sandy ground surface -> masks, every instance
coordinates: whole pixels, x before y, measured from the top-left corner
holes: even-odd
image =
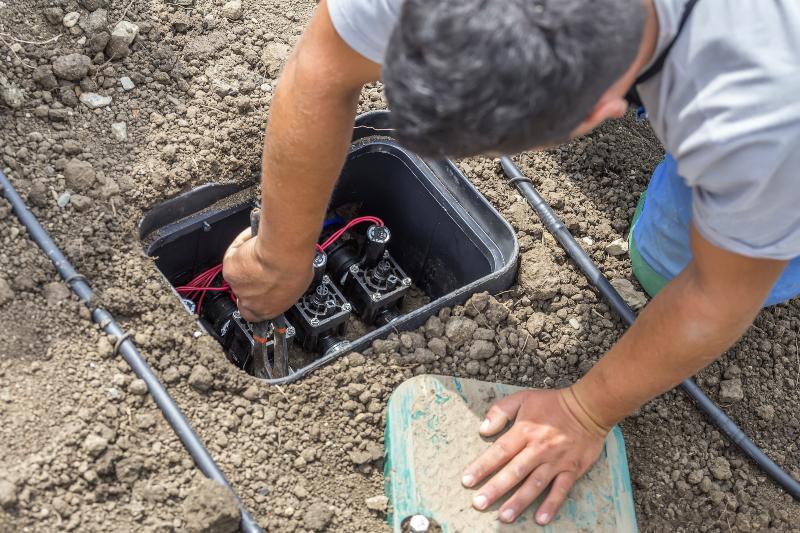
[[[136,224],[147,209],[164,199],[205,182],[250,179],[259,167],[264,124],[279,69],[316,4],[310,0],[243,1],[242,12],[215,0],[32,0],[1,0],[0,15],[0,163],[55,240],[94,287],[98,298],[125,326],[197,430],[249,508],[268,531],[386,531],[385,515],[365,500],[383,494],[382,457],[385,402],[394,387],[413,374],[431,372],[545,387],[567,384],[583,374],[620,334],[621,326],[518,197],[504,185],[497,161],[479,158],[459,162],[462,169],[515,227],[523,250],[519,284],[496,299],[482,296],[431,319],[424,327],[377,343],[364,353],[350,355],[283,389],[264,386],[231,366],[213,340],[203,334],[168,291],[137,239]],[[224,494],[205,483],[142,386],[57,276],[2,202],[0,218],[0,531],[229,531],[236,514]],[[680,392],[671,392],[650,402],[623,423],[641,531],[799,531],[800,508],[719,434]],[[518,161],[610,278],[633,280],[627,257],[608,254],[607,245],[625,236],[638,198],[662,152],[649,127],[630,118],[609,124],[586,138],[548,152],[521,156]],[[744,339],[699,376],[699,382],[780,465],[799,475],[800,306],[794,302],[764,311]],[[360,110],[385,107],[379,86],[364,89]],[[474,339],[487,341],[473,351]]]

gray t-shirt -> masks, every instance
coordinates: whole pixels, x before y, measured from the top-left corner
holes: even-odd
[[[747,256],[788,260],[800,255],[800,0],[699,0],[666,60],[660,73],[638,87],[652,126],[665,147],[676,158],[680,174],[693,192],[693,222],[704,237],[719,247]],[[331,19],[340,36],[357,52],[381,64],[390,35],[398,19],[403,0],[328,0]],[[660,29],[656,55],[662,51],[675,34],[686,0],[655,0]]]

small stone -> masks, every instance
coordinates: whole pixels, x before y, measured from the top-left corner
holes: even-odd
[[[17,488],[15,484],[8,480],[4,479],[0,479],[0,506],[4,509],[10,509],[17,504]]]
[[[104,96],[96,93],[90,92],[84,92],[79,97],[80,101],[90,108],[95,109],[108,106],[112,103],[112,96]]]
[[[371,510],[382,512],[386,512],[388,505],[388,498],[384,495],[378,495],[366,499],[365,502],[367,508]]]
[[[486,340],[475,340],[469,348],[468,355],[472,360],[482,360],[491,358],[495,354],[496,348],[494,343]]]
[[[69,12],[63,17],[62,24],[67,28],[71,28],[75,26],[78,22],[80,18],[81,14],[78,12]]]
[[[33,80],[43,89],[48,91],[56,88],[58,84],[57,80],[54,74],[52,65],[41,65],[36,68],[33,73]]]
[[[58,207],[63,208],[67,206],[69,204],[71,196],[69,192],[64,192],[58,197],[57,202]]]
[[[332,520],[334,515],[333,511],[325,504],[321,502],[316,502],[318,503],[311,504],[304,514],[303,519],[304,526],[311,531],[321,531],[325,530]]]
[[[756,412],[759,417],[760,418],[767,422],[771,422],[774,418],[775,414],[775,408],[771,405],[767,404],[756,407]]]
[[[248,400],[252,402],[257,400],[261,397],[261,393],[260,388],[255,385],[250,385],[252,386],[247,387],[243,393],[243,397]]]
[[[87,16],[81,17],[78,24],[85,33],[92,36],[95,33],[106,28],[108,24],[107,15],[107,11],[104,9],[96,9]]]
[[[266,66],[268,74],[273,77],[277,75],[288,57],[291,50],[288,45],[275,41],[270,41],[265,47],[262,56],[262,61]]]
[[[59,78],[75,82],[79,81],[87,75],[92,60],[88,56],[81,54],[73,53],[56,58],[52,63],[53,73]]]
[[[44,9],[44,15],[47,21],[51,24],[56,24],[63,23],[64,15],[63,11],[60,7],[52,7]]]
[[[79,194],[73,194],[71,197],[70,203],[77,212],[83,212],[88,210],[93,204],[93,202],[91,198],[87,196]]]
[[[202,392],[208,391],[213,386],[213,377],[210,371],[205,366],[197,364],[193,369],[188,379],[189,385]]]
[[[443,339],[439,337],[435,337],[430,340],[427,345],[428,349],[432,352],[439,357],[444,357],[446,354],[446,350],[447,344]]]
[[[183,513],[186,531],[200,533],[232,533],[239,530],[239,508],[235,498],[229,489],[211,479],[203,478],[200,483],[191,490],[184,500]]]
[[[629,280],[622,278],[616,278],[609,283],[616,289],[629,306],[634,310],[638,310],[645,306],[647,302],[647,298],[645,294],[635,289],[633,285]]]
[[[744,398],[744,394],[741,379],[737,378],[725,380],[720,381],[720,388],[719,397],[721,402],[727,403],[740,401]]]
[[[93,186],[96,180],[96,173],[90,163],[73,158],[66,165],[64,171],[64,176],[67,187],[74,191],[82,191],[87,190]]]
[[[112,59],[117,59],[127,57],[130,53],[130,46],[138,34],[139,28],[136,24],[124,20],[117,23],[112,32],[108,43],[105,50],[106,56]]]
[[[116,122],[111,124],[111,129],[112,133],[116,139],[121,142],[125,142],[128,138],[127,129],[127,124],[124,122]]]
[[[138,428],[143,429],[148,429],[153,428],[156,424],[156,420],[155,416],[151,413],[138,413],[136,416],[136,424]]]
[[[3,79],[0,77],[0,98],[5,104],[7,106],[12,109],[19,109],[24,103],[24,95],[21,89],[11,84],[2,84]]]
[[[480,370],[480,363],[475,360],[471,360],[467,362],[466,367],[465,367],[468,374],[473,376],[478,374]]]
[[[710,461],[708,466],[709,470],[715,479],[720,480],[725,480],[729,479],[733,476],[729,461],[723,457],[715,457]]]
[[[110,38],[110,35],[108,31],[99,31],[90,36],[87,41],[86,48],[93,56],[96,55],[104,50]]]
[[[232,0],[226,3],[225,3],[222,9],[222,13],[225,18],[231,21],[235,21],[241,19],[243,14],[242,4],[240,0]]]
[[[73,156],[81,153],[83,150],[82,144],[73,139],[66,139],[63,143],[63,149],[65,154]]]
[[[127,388],[130,393],[135,395],[142,396],[147,395],[148,389],[146,383],[141,379],[134,379],[129,383]]]
[[[606,246],[605,249],[606,253],[612,256],[618,256],[626,254],[628,251],[628,244],[626,240],[622,239],[616,239]]]
[[[62,302],[69,299],[70,291],[62,282],[51,282],[43,286],[43,293],[48,305],[53,306],[53,307],[58,305]]]
[[[577,318],[573,317],[568,320],[569,325],[574,329],[576,330],[580,330],[581,326],[580,322]]]
[[[177,368],[173,366],[171,366],[164,370],[162,377],[165,383],[170,384],[176,383],[180,378],[180,374]]]
[[[89,434],[82,443],[82,448],[93,457],[97,457],[105,451],[108,446],[108,440],[98,435],[93,434]]]
[[[526,329],[531,335],[535,337],[539,335],[543,329],[545,324],[545,314],[540,312],[534,312],[528,319],[526,323]]]
[[[475,321],[465,317],[452,317],[447,323],[445,327],[445,334],[455,347],[459,347],[465,342],[472,339],[474,333],[478,326]]]
[[[135,86],[134,82],[128,76],[124,76],[119,79],[120,84],[124,91],[129,91],[136,87]]]
[[[702,481],[704,474],[704,469],[698,469],[691,471],[687,477],[687,482],[692,485],[697,485]]]
[[[7,280],[0,275],[0,306],[14,299],[14,294],[13,290]]]
[[[113,356],[114,352],[114,347],[106,335],[102,335],[98,338],[97,347],[96,345],[97,354],[102,358],[109,358]]]

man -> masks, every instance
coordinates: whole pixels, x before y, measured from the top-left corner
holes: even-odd
[[[463,484],[470,488],[488,479],[476,492],[472,504],[481,511],[516,488],[502,504],[498,519],[510,523],[547,488],[547,495],[535,514],[540,525],[551,521],[573,484],[596,460],[608,429],[649,399],[669,389],[716,359],[743,334],[763,305],[793,298],[800,290],[800,208],[800,98],[800,4],[794,0],[641,0],[323,0],[284,70],[273,101],[264,154],[262,227],[258,239],[239,236],[228,252],[223,266],[246,318],[265,318],[285,310],[308,285],[311,259],[330,193],[343,164],[361,85],[383,77],[399,138],[409,147],[427,155],[509,153],[552,145],[588,132],[607,119],[620,117],[627,111],[626,94],[635,85],[656,133],[670,154],[655,173],[631,236],[635,271],[654,298],[625,335],[579,382],[564,390],[528,390],[495,403],[479,430],[484,436],[497,433],[513,420],[513,426],[464,472]]]

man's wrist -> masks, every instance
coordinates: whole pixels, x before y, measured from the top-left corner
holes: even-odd
[[[586,407],[584,403],[575,390],[573,386],[559,390],[561,400],[564,407],[581,426],[589,433],[599,437],[603,439],[611,429],[612,425],[608,425],[602,421]]]

